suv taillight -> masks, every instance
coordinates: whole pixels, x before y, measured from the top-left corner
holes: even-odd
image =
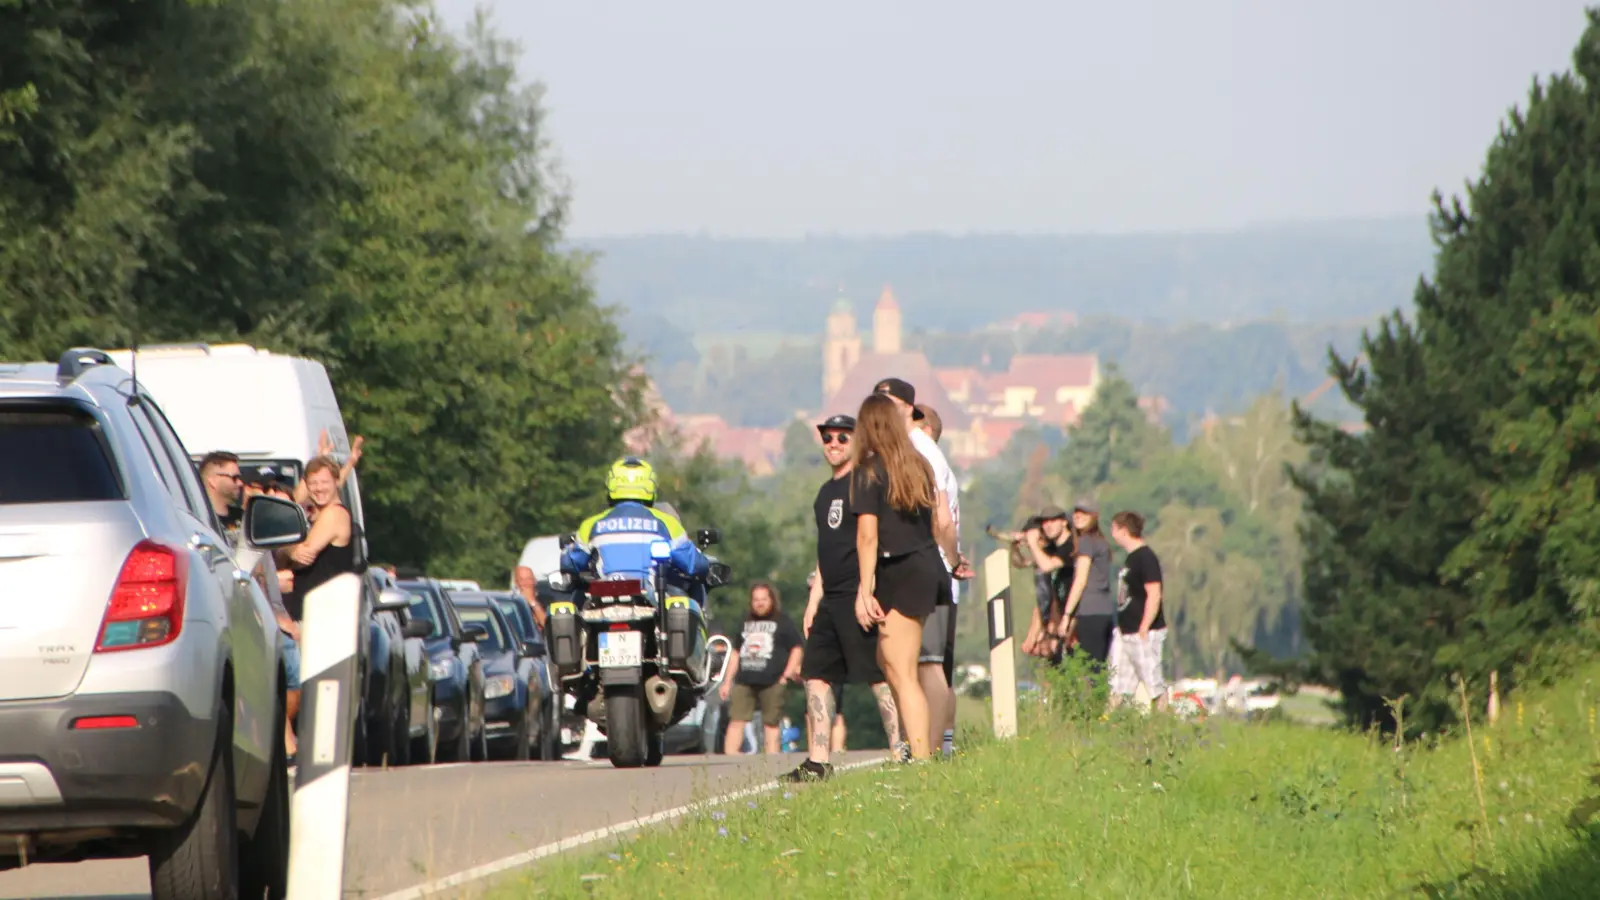
[[[181,630],[187,578],[187,555],[148,540],[137,545],[125,560],[111,595],[96,645],[96,653],[163,645],[174,640]]]

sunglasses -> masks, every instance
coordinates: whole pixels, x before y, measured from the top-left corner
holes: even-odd
[[[842,434],[822,434],[821,439],[824,444],[830,444],[837,443],[842,446],[850,444],[850,438],[849,434],[840,433]]]

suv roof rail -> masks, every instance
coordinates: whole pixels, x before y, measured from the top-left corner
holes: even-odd
[[[106,352],[92,348],[73,348],[63,353],[58,362],[57,377],[62,384],[69,384],[90,369],[99,366],[116,366],[113,360]]]

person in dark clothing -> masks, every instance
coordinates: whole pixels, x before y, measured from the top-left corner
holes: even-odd
[[[850,502],[857,519],[857,551],[860,574],[855,613],[863,630],[878,626],[878,660],[893,691],[913,760],[925,760],[932,755],[929,705],[918,676],[923,624],[943,596],[948,597],[950,576],[934,534],[936,518],[948,529],[949,508],[939,505],[934,469],[912,443],[903,415],[889,396],[877,392],[865,399],[858,414]]]
[[[830,733],[839,719],[843,688],[846,683],[871,684],[888,740],[897,760],[910,760],[910,750],[901,737],[898,709],[877,659],[877,628],[863,629],[855,617],[854,606],[859,587],[860,569],[857,553],[857,520],[850,502],[852,460],[850,444],[855,428],[854,417],[836,414],[818,426],[825,457],[834,473],[819,490],[813,506],[817,532],[817,567],[804,620],[805,643],[802,671],[807,693],[807,716],[810,735],[807,760],[779,779],[792,782],[823,780],[832,774]]]
[[[1167,709],[1167,687],[1163,675],[1163,651],[1166,635],[1162,571],[1156,553],[1143,541],[1144,518],[1136,513],[1124,510],[1112,518],[1111,536],[1128,553],[1118,577],[1119,592],[1116,630],[1113,634],[1111,656],[1112,688],[1112,707],[1133,699],[1138,685],[1142,683],[1158,709]]]
[[[783,696],[785,685],[799,679],[803,638],[793,622],[780,611],[778,592],[772,584],[758,583],[751,587],[749,608],[742,629],[740,646],[732,654],[720,690],[721,699],[730,701],[729,721],[725,735],[725,754],[737,754],[742,744],[745,726],[752,721],[758,708],[762,717],[764,735],[763,752],[774,754],[780,752]]]
[[[285,655],[298,660],[299,625],[303,618],[305,599],[312,592],[338,575],[357,571],[353,522],[349,512],[339,501],[338,490],[339,466],[331,457],[319,456],[308,462],[303,479],[306,489],[310,531],[303,542],[279,551],[277,563],[293,572],[292,589],[283,595],[284,606],[295,626],[293,634],[285,632]],[[301,693],[296,689],[288,692],[286,700],[291,733],[299,710]]]
[[[1103,668],[1108,662],[1112,631],[1115,626],[1116,603],[1112,585],[1112,549],[1100,530],[1097,507],[1091,499],[1079,500],[1073,509],[1072,522],[1077,538],[1073,553],[1072,580],[1061,615],[1056,624],[1056,633],[1064,639],[1075,635],[1079,650]],[[1064,569],[1064,561],[1043,552],[1042,541],[1034,541],[1035,558],[1041,569],[1056,571]]]

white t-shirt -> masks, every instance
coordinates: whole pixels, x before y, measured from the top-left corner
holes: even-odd
[[[919,428],[913,428],[910,434],[913,445],[929,463],[933,470],[937,489],[946,493],[951,516],[958,535],[960,523],[958,484],[952,469],[942,451],[931,437]],[[959,582],[952,578],[953,603],[959,600]],[[948,571],[954,571],[952,561],[945,559],[942,548],[940,548],[941,557],[945,562]]]

